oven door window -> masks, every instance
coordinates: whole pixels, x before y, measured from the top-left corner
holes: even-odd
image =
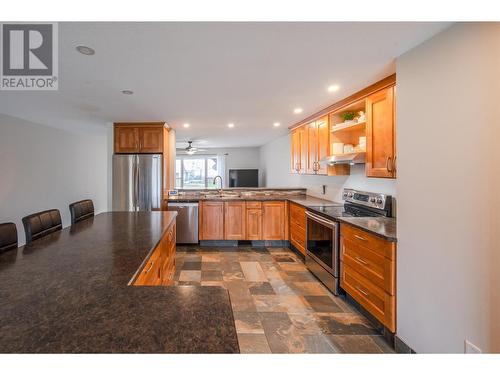
[[[307,220],[307,250],[331,272],[334,272],[333,255],[335,247],[335,237],[336,239],[335,229],[330,228],[308,217]]]

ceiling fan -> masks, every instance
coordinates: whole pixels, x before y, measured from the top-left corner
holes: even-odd
[[[199,151],[206,151],[204,150],[199,149],[196,147],[192,146],[193,141],[187,141],[188,145],[184,150],[188,155],[192,155]]]

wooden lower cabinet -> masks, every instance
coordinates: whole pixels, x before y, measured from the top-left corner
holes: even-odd
[[[255,201],[232,201],[228,202],[214,201],[200,201],[199,206],[199,240],[287,240],[289,231],[288,224],[288,205],[286,201],[267,201],[263,202]]]
[[[263,209],[262,240],[285,240],[285,216],[286,206],[284,201],[271,201],[262,203]]]
[[[305,255],[306,251],[306,219],[305,208],[297,204],[292,202],[289,207],[289,214],[290,218],[289,221],[290,231],[289,238],[290,236],[290,241],[301,253]]]
[[[341,273],[340,284],[343,289],[392,332],[396,331],[396,253],[396,244],[388,241],[342,222],[340,243]]]
[[[261,202],[247,202],[246,207],[246,240],[262,240],[262,206]]]
[[[172,281],[175,270],[176,233],[176,226],[175,222],[169,227],[164,235],[147,260],[146,263],[134,281],[133,285],[140,286],[147,286],[170,285]]]
[[[237,202],[224,202],[224,240],[246,240],[246,205],[245,201],[239,201]]]
[[[224,240],[224,202],[201,201],[199,205],[199,240]]]

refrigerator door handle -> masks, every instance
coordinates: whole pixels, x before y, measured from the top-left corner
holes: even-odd
[[[139,156],[135,154],[135,167],[136,171],[135,188],[135,211],[140,211],[139,203],[140,187],[140,175],[139,160]]]

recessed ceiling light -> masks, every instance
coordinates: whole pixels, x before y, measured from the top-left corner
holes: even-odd
[[[184,123],[183,126],[185,128],[189,128],[190,126],[190,124],[188,123]]]
[[[227,125],[229,128],[233,128],[234,127],[234,123],[230,123]]]
[[[81,45],[80,45],[76,47],[76,50],[82,54],[87,55],[93,55],[95,54],[95,50],[87,46]]]
[[[339,90],[340,88],[341,87],[337,84],[333,84],[335,85],[331,85],[327,88],[328,92],[335,92]]]
[[[122,94],[127,95],[132,95],[134,92],[131,90],[122,90],[122,92],[121,90]]]
[[[278,122],[274,122],[276,123],[273,123],[274,128],[275,127],[279,127],[281,124]]]
[[[303,112],[303,109],[301,108],[296,108],[292,111],[296,114],[299,114]]]

